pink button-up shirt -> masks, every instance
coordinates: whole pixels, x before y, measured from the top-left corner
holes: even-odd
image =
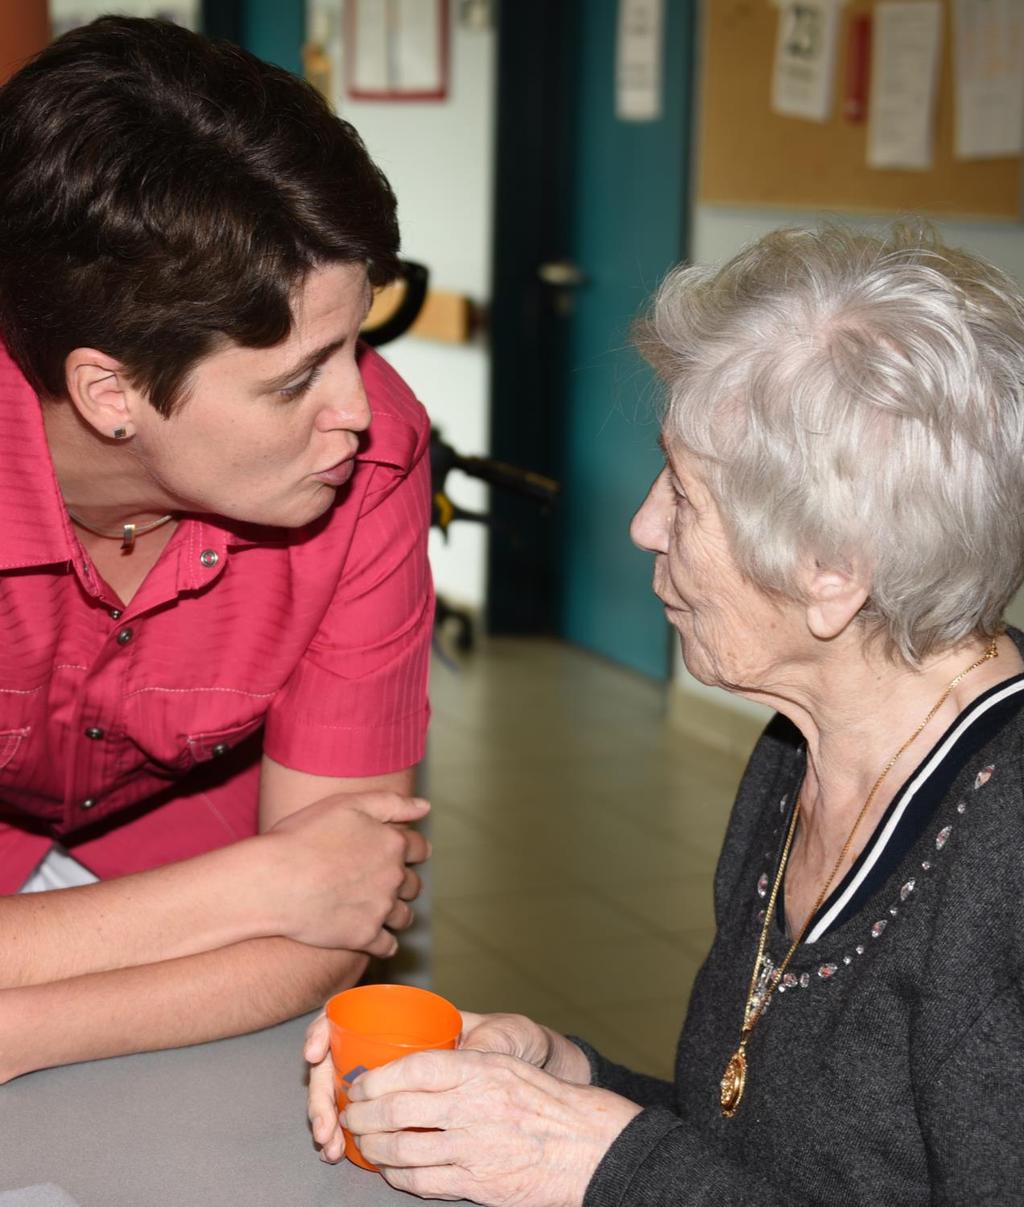
[[[301,530],[249,526],[210,517],[184,519],[129,605],[123,609],[93,568],[67,516],[48,451],[39,401],[0,346],[0,892],[14,892],[57,839],[100,878],[146,869],[240,839],[256,831],[260,750],[287,767],[325,776],[371,776],[409,767],[421,759],[428,716],[426,689],[433,600],[426,550],[429,510],[428,424],[424,411],[397,374],[372,349],[361,350],[360,366],[374,417],[352,477],[324,518]]]

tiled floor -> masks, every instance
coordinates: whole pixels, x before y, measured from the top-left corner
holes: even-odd
[[[522,1011],[562,1031],[582,1034],[608,1055],[642,1070],[668,1076],[690,985],[709,943],[712,925],[711,876],[742,762],[682,736],[664,722],[664,689],[556,641],[486,640],[454,670],[436,662],[432,682],[434,713],[428,768],[434,847],[433,988],[466,1009]]]

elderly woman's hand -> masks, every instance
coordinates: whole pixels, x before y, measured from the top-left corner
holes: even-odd
[[[338,1120],[334,1082],[334,1068],[330,1051],[330,1029],[326,1014],[322,1012],[307,1028],[304,1050],[304,1057],[310,1065],[307,1101],[307,1111],[314,1139],[319,1146],[321,1159],[330,1163],[337,1163],[343,1155],[344,1139]]]
[[[462,1011],[462,1032],[459,1042],[460,1049],[507,1055],[529,1063],[568,1082],[584,1085],[590,1080],[589,1063],[580,1049],[563,1036],[519,1014],[479,1014]],[[330,1163],[338,1162],[343,1154],[344,1142],[335,1107],[334,1069],[331,1061],[329,1023],[322,1012],[307,1028],[304,1055],[310,1066],[307,1108],[314,1138],[320,1148],[321,1158]]]
[[[582,1085],[588,1084],[590,1080],[589,1062],[580,1049],[564,1036],[522,1015],[514,1014],[475,1014],[462,1011],[463,1029],[459,1045],[460,1049],[505,1054],[527,1062],[565,1081]]]
[[[525,1061],[506,1055],[463,1050],[421,1052],[364,1073],[352,1087],[342,1121],[355,1137],[365,1158],[377,1165],[391,1186],[428,1198],[467,1198],[487,1206],[578,1207],[601,1157],[641,1107],[619,1096],[594,1087],[568,1084]]]

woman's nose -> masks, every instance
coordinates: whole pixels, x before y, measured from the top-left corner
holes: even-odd
[[[341,429],[353,432],[363,432],[369,427],[372,415],[365,389],[360,379],[357,386],[353,388],[343,402],[335,401],[321,409],[317,417],[317,427],[324,431]]]
[[[667,553],[668,533],[668,521],[663,497],[665,492],[661,488],[663,475],[659,475],[655,480],[642,504],[633,517],[630,526],[630,539],[639,548],[652,553]]]

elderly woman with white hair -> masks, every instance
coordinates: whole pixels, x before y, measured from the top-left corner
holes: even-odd
[[[672,1085],[612,1064],[588,1046],[517,1016],[466,1016],[461,1051],[416,1055],[361,1076],[343,1121],[392,1184],[424,1196],[536,1207],[558,1204],[970,1204],[1024,1202],[1024,710],[1024,637],[1002,626],[1003,611],[1024,577],[1024,296],[1000,271],[919,231],[900,226],[880,236],[838,228],[769,234],[719,270],[680,268],[666,280],[638,340],[668,388],[662,439],[666,463],[632,524],[633,541],[654,553],[654,584],[695,678],[776,708],[741,783],[715,877],[716,939],[693,988]],[[311,1116],[328,1160],[340,1152],[325,1062],[311,1076]],[[312,1027],[306,1055],[323,1061],[323,1024]]]

